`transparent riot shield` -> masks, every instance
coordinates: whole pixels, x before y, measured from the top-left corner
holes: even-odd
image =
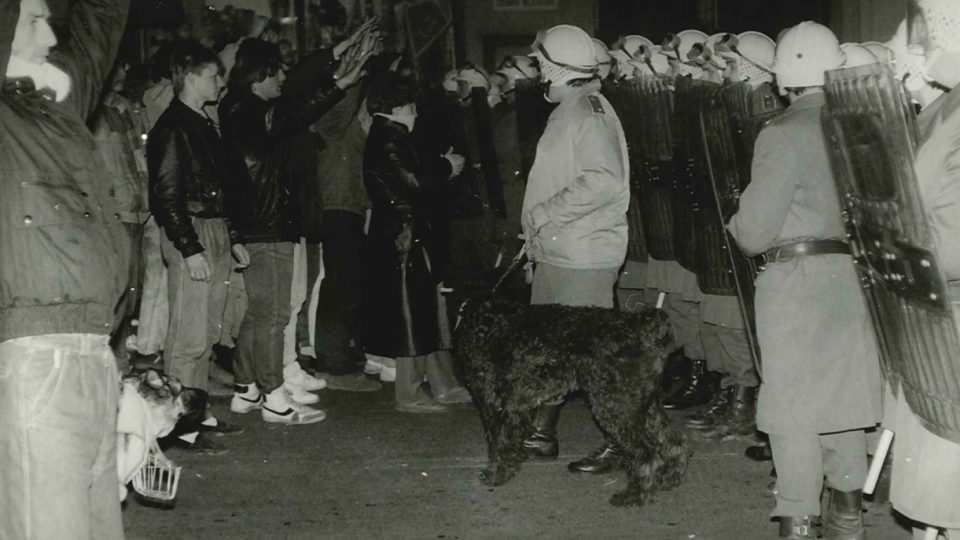
[[[900,382],[909,406],[930,432],[960,443],[960,341],[946,281],[941,269],[921,200],[914,165],[917,138],[915,119],[901,85],[887,67],[875,65],[828,72],[823,120],[853,253],[880,345],[886,376]]]
[[[643,173],[639,166],[642,146],[641,135],[641,127],[644,121],[639,105],[638,94],[634,91],[637,81],[628,80],[616,81],[603,81],[602,93],[610,103],[621,122],[627,144],[630,167],[630,203],[627,214],[628,222],[628,234],[627,261],[647,262],[648,258],[640,201],[642,197],[640,193],[640,179]]]

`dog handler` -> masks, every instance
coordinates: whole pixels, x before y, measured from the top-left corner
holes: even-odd
[[[756,141],[751,183],[741,198],[739,211],[727,226],[746,255],[766,254],[767,265],[756,281],[756,325],[764,363],[757,415],[758,428],[769,435],[777,476],[775,516],[780,520],[779,538],[814,538],[812,519],[820,514],[820,496],[824,475],[831,490],[831,505],[822,525],[825,539],[863,539],[861,497],[867,466],[865,429],[880,421],[880,380],[878,355],[866,307],[845,238],[835,181],[830,166],[820,118],[824,104],[824,71],[839,68],[844,60],[836,37],[827,27],[806,21],[784,32],[777,45],[773,70],[779,86],[791,101],[787,111],[764,128]]]
[[[97,102],[104,81],[111,68],[127,20],[128,0],[81,0],[71,4],[67,42],[61,48],[48,22],[50,11],[45,0],[0,0],[0,171],[0,539],[83,539],[114,540],[123,538],[116,461],[116,424],[119,387],[116,364],[107,340],[116,323],[115,310],[126,286],[129,241],[110,193],[112,183],[85,122]]]
[[[628,228],[626,214],[629,203],[629,169],[626,142],[619,118],[606,98],[601,95],[597,61],[592,40],[586,32],[576,26],[558,25],[540,34],[534,44],[531,55],[539,61],[546,100],[559,104],[551,114],[538,144],[535,160],[528,177],[522,212],[523,230],[530,247],[530,258],[536,265],[532,282],[531,303],[614,308],[614,286],[626,256]],[[558,400],[541,406],[535,420],[535,432],[524,444],[537,457],[556,458],[559,452],[556,430],[563,395]],[[610,470],[616,461],[617,451],[609,444],[590,457],[571,464],[570,470],[600,473]]]

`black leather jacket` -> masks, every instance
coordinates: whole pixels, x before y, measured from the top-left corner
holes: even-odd
[[[333,82],[332,73],[336,65],[330,51],[321,51],[312,55],[290,72],[283,88],[283,96],[266,102],[247,88],[233,86],[220,104],[219,115],[224,141],[236,157],[246,165],[245,172],[230,188],[239,203],[233,221],[247,242],[271,242],[294,241],[304,234],[301,223],[309,220],[301,219],[299,202],[295,202],[296,197],[309,193],[311,197],[319,197],[319,190],[312,184],[318,184],[316,155],[320,149],[314,135],[306,129],[345,95]]]
[[[241,167],[231,162],[231,158],[211,121],[190,108],[175,97],[148,135],[147,156],[150,187],[150,208],[160,226],[185,258],[203,251],[190,217],[227,219],[232,244],[240,243],[240,237],[228,220],[227,197],[224,187],[235,181]]]

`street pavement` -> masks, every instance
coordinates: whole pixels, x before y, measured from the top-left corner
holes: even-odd
[[[176,505],[171,510],[142,506],[132,493],[125,504],[124,521],[129,540],[212,539],[424,539],[582,539],[725,540],[776,539],[776,525],[768,518],[773,504],[769,463],[754,463],[741,456],[750,440],[706,441],[691,436],[692,457],[682,486],[662,493],[644,508],[610,506],[608,497],[625,486],[624,473],[596,476],[567,473],[566,463],[588,453],[600,443],[600,435],[582,401],[566,404],[559,426],[561,455],[557,461],[525,463],[521,473],[507,485],[491,488],[480,483],[479,476],[487,455],[478,416],[471,405],[460,405],[441,415],[413,415],[393,411],[393,385],[385,385],[382,392],[366,394],[322,390],[320,407],[328,413],[326,421],[310,426],[281,426],[264,423],[256,412],[241,416],[228,413],[227,400],[213,401],[214,412],[245,427],[244,433],[217,439],[231,448],[222,456],[197,456],[172,448],[166,454],[183,468]],[[869,540],[905,540],[911,537],[886,504],[870,508],[866,518]]]

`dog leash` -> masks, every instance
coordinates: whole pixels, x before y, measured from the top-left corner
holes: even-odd
[[[494,284],[490,290],[491,295],[492,294],[496,293],[509,276],[519,267],[522,260],[529,250],[529,245],[525,242],[518,252],[513,258],[510,264],[501,276]],[[461,321],[464,309],[470,299],[467,299],[462,302],[458,309],[456,323],[455,321],[454,330],[458,328]]]

